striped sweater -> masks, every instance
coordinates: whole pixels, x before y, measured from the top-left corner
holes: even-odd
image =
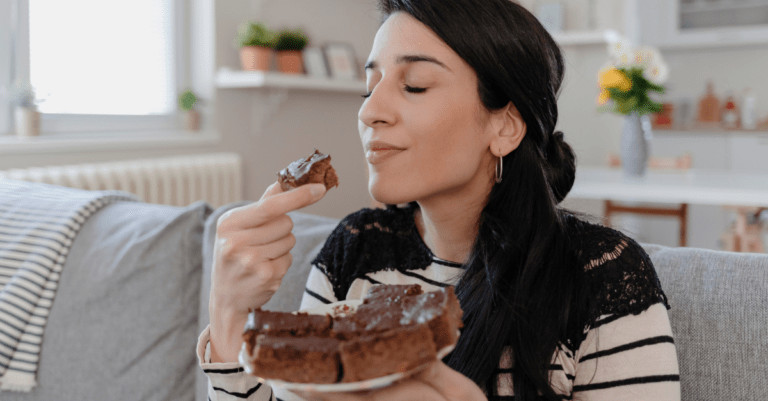
[[[680,399],[679,373],[674,342],[667,311],[669,306],[649,257],[637,243],[615,230],[582,221],[566,213],[566,219],[577,255],[593,293],[596,307],[582,332],[575,338],[563,339],[554,351],[550,368],[550,381],[554,390],[568,400],[648,400],[663,401]],[[302,309],[342,300],[362,299],[370,287],[379,284],[419,284],[427,291],[456,284],[462,271],[462,265],[437,258],[423,242],[414,223],[413,204],[403,208],[391,209],[364,209],[344,218],[328,238],[322,250],[312,263],[301,305]],[[248,375],[235,363],[209,363],[209,332],[207,328],[198,339],[198,355],[202,367],[209,379],[208,393],[210,400],[300,400],[295,395],[259,384],[258,378]],[[506,347],[494,371],[495,392],[484,390],[490,400],[514,400],[512,377],[512,354]]]

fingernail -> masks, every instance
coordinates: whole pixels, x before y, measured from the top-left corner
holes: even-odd
[[[326,191],[324,184],[313,184],[311,188],[310,189],[311,194],[315,197],[318,197],[324,194]]]

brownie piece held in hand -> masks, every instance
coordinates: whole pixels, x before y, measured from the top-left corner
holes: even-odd
[[[330,165],[331,159],[330,155],[323,154],[316,149],[314,153],[308,157],[300,159],[292,163],[278,173],[278,179],[284,192],[293,188],[310,183],[322,183],[329,189],[339,184],[335,169]]]

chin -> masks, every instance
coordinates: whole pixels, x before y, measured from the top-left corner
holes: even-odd
[[[409,196],[408,192],[403,182],[383,182],[375,175],[370,176],[368,189],[372,198],[377,201],[384,204],[401,204],[408,203],[414,200],[413,196]]]

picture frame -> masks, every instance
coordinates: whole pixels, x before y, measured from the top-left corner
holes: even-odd
[[[327,43],[323,48],[328,69],[329,75],[332,79],[339,79],[352,80],[359,79],[358,67],[353,47],[347,43]]]
[[[303,51],[303,56],[305,71],[308,76],[316,78],[328,78],[329,74],[325,59],[324,53],[322,47],[316,46],[306,47]]]

